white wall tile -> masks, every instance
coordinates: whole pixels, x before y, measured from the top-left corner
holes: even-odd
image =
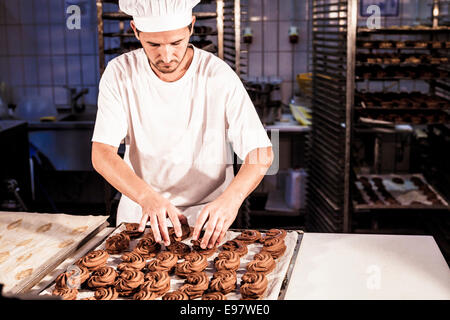
[[[0,56],[0,81],[7,81],[9,78],[9,62],[8,58]]]
[[[290,42],[289,41],[289,29],[292,24],[293,26],[293,22],[287,21],[280,21],[279,26],[279,33],[278,37],[279,45],[279,50],[282,51],[288,51],[292,50],[292,46]]]
[[[19,3],[16,1],[5,1],[4,4],[5,8],[4,12],[5,16],[4,15],[5,20],[2,21],[4,21],[8,24],[20,24],[20,18]]]
[[[264,55],[264,75],[267,76],[277,76],[278,74],[277,66],[278,54],[277,52],[265,52]]]
[[[57,55],[64,55],[65,53],[65,44],[64,33],[64,29],[60,27],[52,27],[51,30],[51,42],[52,54]]]
[[[38,80],[40,85],[53,85],[52,81],[51,58],[43,56],[42,56],[38,58]]]
[[[279,75],[283,80],[287,80],[291,81],[292,79],[293,70],[292,59],[292,52],[280,52],[279,55],[279,70],[280,74]]]
[[[6,55],[7,51],[7,38],[5,33],[6,31],[4,27],[0,27],[0,43],[3,45],[0,45],[0,56]]]
[[[35,22],[39,24],[48,24],[49,22],[49,12],[48,8],[49,4],[48,0],[34,0],[34,8],[33,8],[35,12]]]
[[[260,0],[248,0],[249,16],[250,21],[259,21],[263,18],[261,18],[262,12],[262,1]]]
[[[68,77],[68,84],[69,86],[73,86],[80,85],[81,83],[81,71],[80,60],[78,56],[68,56],[67,59],[67,63],[68,63],[67,67]]]
[[[278,18],[278,0],[263,0],[263,13],[264,15],[263,20],[268,21],[266,20],[272,21],[276,21]]]
[[[38,62],[36,57],[24,57],[24,66],[25,84],[28,85],[36,85],[38,81],[37,62]]]
[[[290,20],[294,18],[294,12],[292,2],[291,0],[280,0],[279,3],[279,19],[282,20]]]
[[[295,59],[294,60],[294,75],[296,75],[300,73],[304,73],[308,72],[308,67],[307,52],[305,51],[298,51],[294,52]]]
[[[22,45],[20,41],[17,40],[20,39],[20,34],[21,30],[19,26],[13,25],[8,25],[7,27],[6,25],[7,44],[8,54],[11,55],[21,55],[22,51]]]
[[[5,23],[6,19],[5,14],[5,1],[7,0],[0,0],[0,22]]]
[[[262,75],[262,53],[260,52],[250,52],[249,57],[249,76],[257,77]]]
[[[262,45],[262,35],[263,37],[262,28],[262,24],[259,22],[250,22],[249,25],[252,30],[253,36],[253,40],[251,45],[250,46],[250,50],[253,51],[261,51],[263,50]]]
[[[10,75],[10,79],[9,83],[13,86],[18,85],[22,85],[24,80],[23,77],[23,59],[20,57],[10,57],[9,61]]]
[[[28,55],[33,55],[37,53],[37,40],[35,35],[35,31],[36,27],[32,25],[22,25],[22,42],[23,54]]]
[[[69,91],[66,89],[62,87],[54,87],[55,103],[55,104],[64,106],[68,106],[70,103]]]
[[[267,21],[263,23],[264,27],[263,26],[264,42],[264,51],[277,51],[278,29],[278,22],[276,21]]]
[[[66,54],[80,54],[81,49],[80,47],[80,43],[79,36],[80,30],[69,30],[65,28],[65,33],[67,50]]]
[[[83,85],[87,86],[96,84],[96,79],[95,74],[96,62],[95,64],[96,57],[92,55],[93,56],[83,56],[82,61],[82,77]]]
[[[65,60],[64,56],[54,56],[52,59],[53,76],[53,80],[56,85],[61,86],[66,85],[66,75]]]
[[[48,55],[51,53],[50,40],[50,26],[46,25],[40,25],[35,28],[36,45],[37,53],[43,55]]]
[[[33,11],[34,13],[32,6],[32,1],[28,0],[19,0],[21,1],[16,1],[19,3],[21,16],[21,23],[22,25],[27,24],[32,24],[34,19],[33,16]]]

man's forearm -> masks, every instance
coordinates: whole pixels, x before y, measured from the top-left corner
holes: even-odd
[[[101,175],[115,188],[120,192],[132,200],[141,205],[142,201],[148,193],[154,192],[147,183],[135,174],[135,173],[116,152],[112,152],[110,147],[96,145],[98,146],[93,146],[92,155],[92,160],[95,170]]]
[[[227,197],[233,201],[238,201],[240,205],[251,192],[257,187],[272,164],[273,158],[272,147],[266,148],[259,148],[252,151],[248,154],[238,173],[230,184],[221,196]]]

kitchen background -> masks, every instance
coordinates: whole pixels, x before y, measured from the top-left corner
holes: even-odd
[[[0,81],[5,81],[8,87],[5,99],[8,104],[19,104],[21,100],[38,96],[49,101],[62,109],[70,104],[70,87],[79,90],[86,89],[90,90],[84,97],[84,102],[88,105],[96,105],[99,78],[98,55],[97,25],[95,0],[20,0],[14,1],[0,0],[0,77]],[[253,32],[253,41],[249,48],[249,57],[248,68],[250,77],[280,77],[283,81],[281,85],[280,98],[286,105],[290,100],[296,87],[295,76],[300,73],[310,72],[311,44],[311,6],[309,0],[248,0],[248,20],[241,21],[243,28],[250,27]],[[406,0],[399,3],[400,16],[382,18],[383,25],[410,25],[417,21],[430,19],[432,1],[416,0]],[[70,30],[66,27],[66,8],[74,3],[81,7],[81,28]],[[296,45],[289,42],[289,29],[292,25],[298,28],[299,41]],[[105,32],[111,32],[116,24],[112,23],[105,23]]]
[[[33,108],[56,108],[62,113],[75,113],[76,122],[66,118],[67,123],[52,124],[41,122],[28,124],[28,137],[32,145],[29,164],[32,179],[25,177],[20,181],[26,181],[21,191],[31,210],[46,212],[89,213],[103,212],[105,199],[114,198],[114,193],[106,187],[102,178],[93,171],[90,161],[90,141],[95,113],[100,75],[96,7],[96,0],[0,0],[0,96],[19,119],[22,109],[33,115]],[[312,0],[243,0],[242,4],[248,8],[248,13],[241,22],[242,29],[251,28],[252,42],[244,47],[248,52],[247,64],[243,69],[247,73],[242,79],[258,82],[267,79],[280,79],[279,89],[272,92],[270,99],[279,103],[284,114],[289,114],[289,103],[300,96],[296,75],[312,72]],[[255,192],[253,202],[246,205],[251,207],[253,226],[285,223],[291,227],[303,226],[304,198],[297,202],[294,210],[285,206],[269,210],[265,205],[268,199],[267,193],[284,188],[291,169],[306,168],[306,143],[309,129],[306,125],[304,129],[289,133],[280,133],[278,162],[280,171],[278,175],[267,176]],[[399,2],[399,14],[395,17],[382,17],[382,28],[397,25],[416,25],[430,21],[433,0],[404,0]],[[69,15],[66,10],[71,4],[81,7],[81,29],[69,29],[66,24]],[[402,80],[395,83],[399,90],[408,91],[413,90],[428,92],[427,83],[407,80]],[[3,182],[3,190],[9,188],[10,201],[3,202],[3,209],[16,207],[11,185]],[[382,82],[365,84],[367,90],[379,91],[392,84]],[[105,20],[104,32],[118,32],[117,22]],[[215,11],[215,1],[201,1],[204,11]],[[298,43],[289,42],[289,32],[294,27],[298,35]],[[105,48],[113,46],[119,40],[105,37]],[[448,2],[442,0],[441,15],[448,15]],[[104,11],[116,11],[118,6],[105,2]],[[13,144],[4,144],[2,149],[14,148]],[[360,16],[358,22],[364,26],[366,19]],[[18,170],[17,177],[24,175],[23,170]],[[7,168],[11,171],[18,163]]]

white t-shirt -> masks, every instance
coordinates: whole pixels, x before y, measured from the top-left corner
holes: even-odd
[[[272,145],[245,88],[236,73],[222,60],[210,53],[192,46],[194,50],[193,60],[183,77],[174,82],[166,82],[158,78],[151,68],[144,50],[140,49],[129,52],[110,61],[102,75],[99,87],[98,110],[92,141],[118,147],[125,138],[125,150],[124,161],[133,169],[136,174],[179,209],[205,204],[217,198],[226,188],[234,177],[233,168],[233,154],[230,148],[230,144],[240,159],[245,159],[246,155],[254,149]],[[139,222],[142,214],[142,207],[122,194],[117,215],[117,224],[123,222]]]

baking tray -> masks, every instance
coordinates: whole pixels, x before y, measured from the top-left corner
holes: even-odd
[[[368,178],[374,192],[384,204],[376,204],[371,202],[360,181],[355,182],[356,186],[361,193],[362,197],[368,204],[359,204],[353,199],[354,208],[358,210],[373,209],[412,209],[443,210],[450,208],[447,201],[426,181],[425,177],[421,174],[367,174],[369,175],[359,174],[356,178],[364,177]],[[420,178],[437,197],[441,201],[442,205],[434,204],[427,200],[425,195],[410,181],[412,177]],[[377,188],[373,181],[373,178],[381,178],[386,189],[400,204],[390,204],[384,200],[384,198]],[[393,178],[400,178],[405,182],[402,184],[397,184],[392,181]],[[413,201],[418,201],[424,204],[412,204]]]
[[[299,230],[286,230],[287,234],[285,242],[287,247],[285,254],[277,260],[277,265],[275,270],[267,276],[269,282],[268,287],[263,300],[270,300],[283,299],[287,286],[291,277],[293,266],[296,260],[302,238],[303,232]],[[253,255],[258,252],[262,244],[251,244],[247,246],[249,251],[247,255],[241,258],[241,264],[237,272],[237,287],[234,291],[226,295],[228,300],[235,300],[241,298],[239,290],[241,277],[246,271],[245,266],[253,259]],[[54,288],[54,280],[59,274],[73,264],[66,264],[65,268],[56,274],[50,284],[39,292],[40,296],[50,295]],[[205,271],[210,279],[215,270],[213,260],[221,250],[219,248],[216,253],[208,258],[208,266]],[[170,291],[177,290],[184,282],[185,280],[175,275],[171,275],[171,287]],[[106,265],[116,267],[121,262],[121,254],[111,254]],[[245,229],[229,229],[221,244],[236,237],[236,236]],[[94,291],[80,289],[77,299],[83,299],[94,295]],[[104,238],[90,248],[86,253],[91,251],[105,248],[106,238]],[[109,234],[108,237],[121,232],[126,229],[123,222]],[[141,238],[130,240],[130,248],[133,248]],[[190,237],[182,242],[190,245]],[[118,297],[118,300],[129,300],[129,298]],[[263,233],[268,230],[257,230]],[[144,232],[150,232],[149,228]],[[165,250],[164,244],[161,250]],[[73,263],[78,259],[72,259]],[[148,258],[147,262],[152,260]],[[157,300],[161,300],[160,296]]]
[[[25,293],[58,265],[74,252],[85,241],[107,226],[107,216],[73,216],[65,214],[47,214],[24,212],[0,212],[0,252],[4,254],[0,266],[0,281],[5,285],[4,292],[10,294]]]

